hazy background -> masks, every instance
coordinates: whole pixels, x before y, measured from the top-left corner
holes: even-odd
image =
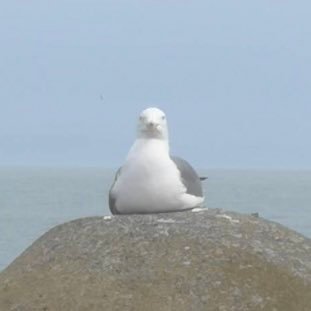
[[[311,120],[311,30],[311,1],[267,0],[240,1],[225,0],[221,1],[135,0],[88,1],[74,0],[35,1],[11,0],[0,3],[0,165],[96,166],[115,167],[122,162],[134,138],[137,114],[145,107],[158,106],[168,114],[172,152],[181,155],[198,167],[205,168],[311,168],[311,147],[310,142]]]

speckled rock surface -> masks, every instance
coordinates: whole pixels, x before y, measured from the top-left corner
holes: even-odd
[[[255,217],[217,210],[205,211],[133,216],[99,217],[80,219],[55,227],[40,238],[0,274],[0,310],[31,311],[42,310],[164,310],[226,310],[311,311],[311,240],[277,224]]]

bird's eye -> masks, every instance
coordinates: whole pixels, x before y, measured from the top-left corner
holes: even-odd
[[[164,115],[160,118],[163,120],[165,120],[165,116]]]
[[[142,121],[143,120],[143,116],[140,116],[139,119],[140,120]]]

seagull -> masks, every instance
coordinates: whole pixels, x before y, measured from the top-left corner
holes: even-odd
[[[201,181],[207,177],[199,177],[196,172],[189,163],[180,157],[170,156],[168,130],[166,117],[164,112],[157,108],[152,107],[142,111],[139,117],[137,131],[137,137],[129,151],[125,162],[117,171],[112,185],[109,192],[109,206],[112,214],[141,214],[170,212],[187,210],[202,206],[204,198]]]

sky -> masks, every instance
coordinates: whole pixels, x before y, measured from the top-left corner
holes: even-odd
[[[215,1],[205,0],[60,0],[9,0],[0,3],[0,166],[84,166],[117,167],[124,161],[129,148],[135,139],[137,118],[142,109],[152,106],[160,107],[167,114],[172,154],[180,155],[199,168],[311,169],[311,36],[311,1],[267,0],[219,0]]]

